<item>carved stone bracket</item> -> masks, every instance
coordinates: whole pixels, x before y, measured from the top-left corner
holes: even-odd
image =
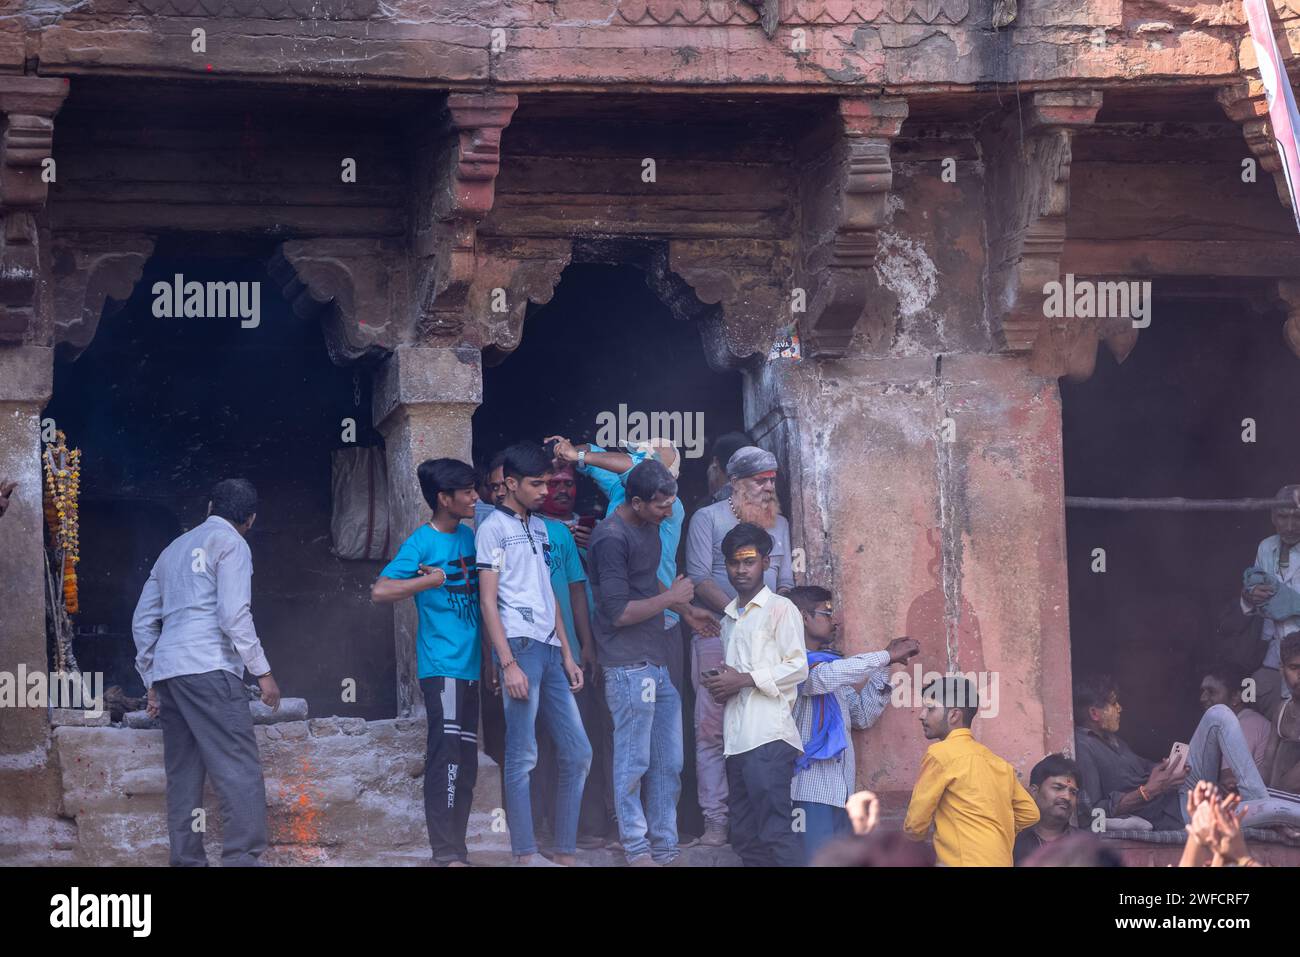
[[[1248,148],[1258,161],[1260,168],[1271,175],[1280,201],[1289,209],[1291,202],[1285,174],[1268,114],[1267,96],[1262,82],[1258,80],[1241,80],[1219,90],[1216,97],[1229,119],[1240,125]]]
[[[983,141],[989,163],[990,294],[1008,352],[1034,351],[1035,367],[1044,374],[1080,374],[1095,361],[1096,343],[1103,334],[1126,356],[1132,344],[1118,328],[1102,330],[1091,320],[1068,320],[1054,324],[1044,318],[1044,286],[1060,279],[1060,260],[1066,237],[1072,136],[1094,122],[1103,100],[1099,91],[1078,90],[1034,93],[1020,114],[1007,117],[998,129],[989,130]]]
[[[338,364],[384,355],[415,336],[408,318],[406,260],[402,243],[388,240],[318,239],[282,243],[267,266],[270,277],[280,285],[295,314],[304,319],[322,318],[326,345],[332,360]]]
[[[477,274],[467,296],[466,315],[473,321],[466,326],[462,341],[470,342],[486,350],[484,361],[489,365],[497,363],[520,344],[528,302],[543,304],[550,301],[564,269],[572,259],[572,242],[567,239],[514,239],[494,238],[480,243]]]
[[[154,238],[141,235],[78,233],[60,233],[51,240],[49,272],[54,297],[54,339],[62,358],[75,359],[90,345],[103,315],[111,315],[123,306],[130,296],[154,247]]]
[[[873,282],[879,230],[885,221],[888,195],[892,185],[891,146],[909,112],[905,99],[889,97],[843,97],[838,100],[836,111],[803,147],[801,192],[802,222],[799,280],[806,293],[806,314],[803,318],[803,340],[809,354],[815,357],[844,356],[866,310]]]
[[[720,306],[719,310],[700,310],[692,318],[699,322],[706,356],[712,368],[724,371],[766,359],[778,330],[789,321],[789,286],[793,272],[791,251],[788,243],[745,239],[710,239],[706,240],[673,240],[668,244],[666,269],[658,269],[660,276],[670,270],[692,288],[699,303]]]
[[[1287,312],[1287,319],[1283,331],[1285,340],[1294,354],[1300,357],[1300,279],[1280,279],[1277,284],[1277,297],[1283,302]]]
[[[40,262],[36,215],[46,202],[48,185],[43,164],[52,154],[53,120],[69,89],[65,79],[8,76],[0,78],[0,342],[22,342],[33,337],[36,326]]]
[[[495,181],[499,171],[501,135],[518,105],[518,97],[508,93],[450,93],[437,142],[430,151],[435,163],[429,170],[430,190],[417,201],[426,208],[416,209],[414,249],[422,261],[417,273],[421,283],[416,293],[419,306],[418,322],[421,339],[450,339],[459,336],[467,319],[470,292],[479,264],[476,249],[477,227],[494,203]]]

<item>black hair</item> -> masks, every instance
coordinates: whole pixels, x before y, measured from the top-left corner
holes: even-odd
[[[257,511],[258,505],[257,491],[251,482],[242,478],[233,478],[219,481],[210,492],[211,514],[225,519],[235,525],[242,525]]]
[[[712,455],[724,470],[731,457],[739,449],[753,444],[748,435],[741,431],[726,432],[714,440],[711,449]]]
[[[1284,636],[1281,640],[1279,649],[1280,653],[1280,660],[1282,664],[1293,658],[1300,656],[1300,631]]]
[[[626,494],[629,502],[634,498],[647,502],[659,495],[670,497],[677,494],[678,486],[670,471],[660,462],[648,459],[635,466],[627,475],[626,484]]]
[[[946,709],[956,709],[962,711],[965,728],[970,727],[979,709],[979,700],[976,685],[962,674],[944,676],[935,679],[922,688],[924,697],[937,697],[939,703]]]
[[[533,442],[518,442],[508,447],[502,454],[503,476],[519,478],[532,477],[541,477],[552,470],[553,461],[540,444]]]
[[[504,468],[506,454],[505,451],[500,451],[493,456],[487,467],[487,475],[489,475],[498,468]]]
[[[811,615],[819,605],[832,600],[832,594],[828,589],[815,585],[800,585],[792,588],[785,592],[784,596],[795,604],[802,611]]]
[[[1077,763],[1060,753],[1055,753],[1047,756],[1036,764],[1030,772],[1030,784],[1036,786],[1041,785],[1048,777],[1068,776],[1072,777],[1077,785],[1081,786],[1081,773]]]
[[[760,555],[765,558],[769,556],[773,547],[773,541],[770,535],[764,529],[752,523],[743,522],[738,524],[726,533],[721,543],[721,550],[725,559],[731,559],[737,549],[747,546],[754,546]]]
[[[1103,709],[1109,705],[1111,696],[1118,693],[1118,684],[1109,674],[1094,674],[1077,677],[1073,686],[1073,708],[1076,725],[1085,725],[1090,719],[1089,708]]]
[[[1248,675],[1238,666],[1228,661],[1219,661],[1211,664],[1203,670],[1203,677],[1211,677],[1222,684],[1230,697],[1234,694],[1240,695],[1243,691],[1244,683]]]
[[[425,460],[417,467],[417,476],[424,499],[431,509],[436,513],[439,506],[437,495],[441,492],[451,493],[460,490],[475,487],[477,477],[473,467],[457,459],[447,458]]]

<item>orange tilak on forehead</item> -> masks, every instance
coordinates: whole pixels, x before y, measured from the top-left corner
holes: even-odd
[[[753,559],[757,559],[759,555],[756,548],[752,546],[747,546],[736,550],[733,554],[733,560]]]

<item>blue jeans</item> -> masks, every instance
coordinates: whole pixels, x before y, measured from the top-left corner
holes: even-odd
[[[852,826],[845,808],[816,802],[804,801],[794,801],[794,807],[804,812],[804,826],[803,841],[807,863],[811,863],[818,850],[825,844],[837,836],[852,833]]]
[[[605,697],[613,720],[613,772],[615,807],[624,852],[629,860],[650,854],[657,863],[666,864],[678,857],[677,811],[683,758],[681,701],[665,667],[648,663],[604,668]]]
[[[1244,826],[1263,827],[1275,825],[1300,826],[1300,797],[1267,788],[1256,766],[1235,714],[1228,706],[1220,704],[1211,707],[1205,712],[1190,742],[1187,764],[1190,772],[1178,795],[1183,819],[1188,822],[1186,803],[1188,791],[1200,780],[1218,782],[1222,762],[1226,759],[1236,778],[1238,791],[1248,809],[1242,821]]]
[[[506,811],[513,853],[517,856],[537,853],[530,797],[530,775],[536,765],[538,754],[535,726],[539,714],[555,744],[558,779],[554,827],[555,853],[572,855],[576,850],[578,819],[584,784],[593,755],[564,667],[561,648],[529,638],[507,638],[513,657],[528,679],[528,698],[519,700],[502,691],[506,730],[504,778]]]

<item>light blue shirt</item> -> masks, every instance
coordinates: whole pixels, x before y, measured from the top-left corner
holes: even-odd
[[[661,557],[657,578],[667,587],[671,586],[677,575],[676,555],[685,516],[684,508],[679,497],[674,500],[671,514],[660,523]],[[620,474],[592,465],[583,465],[578,469],[592,479],[609,500],[606,517],[607,519],[626,498],[625,480],[631,469]],[[680,616],[668,609],[665,613],[665,629],[676,626]],[[648,452],[631,452],[632,468],[651,457]],[[595,445],[589,445],[590,451],[603,452],[607,450]]]
[[[159,555],[144,586],[133,617],[132,628],[137,651],[136,666],[146,688],[169,678],[225,669],[242,679],[245,666],[256,677],[272,671],[254,627],[250,609],[252,566],[249,545],[228,520],[210,515],[204,523],[178,537]]]
[[[1300,592],[1300,544],[1291,547],[1287,569],[1283,572],[1280,567],[1281,545],[1280,536],[1275,534],[1261,541],[1257,551],[1255,565],[1278,578],[1285,585]],[[1280,639],[1300,630],[1300,615],[1276,621],[1265,618],[1261,638],[1270,643],[1261,666],[1280,670]],[[1283,681],[1283,697],[1289,697],[1289,690]],[[1249,607],[1243,601],[1243,609],[1249,611]]]

